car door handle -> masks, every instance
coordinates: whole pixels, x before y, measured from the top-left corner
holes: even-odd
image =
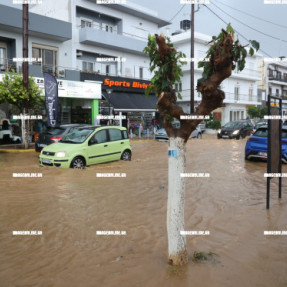
[[[107,147],[109,145],[104,145],[104,147]]]

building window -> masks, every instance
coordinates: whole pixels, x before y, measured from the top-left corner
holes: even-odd
[[[41,49],[39,48],[32,48],[32,57],[33,59],[37,59],[38,60],[31,62],[35,65],[41,65],[41,61],[40,59],[42,58]]]
[[[280,96],[279,91],[279,89],[276,89],[276,96]]]
[[[116,33],[117,29],[117,26],[114,26],[110,24],[102,23],[102,30],[108,32],[112,33]]]
[[[269,77],[273,77],[273,70],[272,69],[268,69],[268,75]]]
[[[235,86],[234,91],[234,98],[237,102],[239,99],[239,86]]]
[[[56,47],[52,47],[41,45],[36,44],[32,44],[32,57],[38,59],[38,61],[32,63],[35,64],[39,64],[40,60],[42,63],[43,71],[53,73],[57,72],[57,56],[58,48]]]
[[[83,61],[82,64],[82,70],[88,72],[93,72],[94,68],[94,64],[93,62],[89,62]]]
[[[182,83],[180,82],[176,82],[175,85],[175,90],[181,92],[182,90]]]
[[[110,65],[106,65],[105,70],[106,68],[106,75],[109,75],[110,73]]]
[[[85,19],[81,19],[81,28],[90,27],[92,27],[92,23],[94,23],[90,20]]]
[[[143,79],[143,67],[139,67],[139,78],[142,79]]]
[[[0,43],[0,69],[1,71],[6,69],[7,65],[7,48],[5,43]]]
[[[269,95],[272,95],[272,87],[269,87]]]

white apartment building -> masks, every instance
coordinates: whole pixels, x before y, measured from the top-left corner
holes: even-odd
[[[87,82],[97,85],[101,84],[101,95],[92,99],[85,99],[85,94],[72,98],[73,91],[67,92],[68,96],[60,98],[62,123],[77,121],[84,117],[86,121],[93,123],[96,116],[102,108],[113,107],[118,113],[139,112],[155,112],[156,97],[144,101],[144,88],[150,83],[151,75],[149,71],[149,58],[142,52],[147,43],[148,34],[155,34],[162,27],[171,23],[159,18],[157,12],[141,6],[127,2],[123,4],[97,4],[97,0],[43,0],[41,4],[29,5],[30,18],[29,31],[29,58],[42,58],[42,63],[32,63],[29,67],[30,73],[41,79],[43,70],[53,73],[62,81]],[[2,5],[6,10],[0,16],[0,50],[2,35],[6,42],[5,59],[22,56],[22,39],[20,26],[22,18],[20,8],[16,9],[11,5],[7,6]],[[19,22],[17,33],[10,27],[17,17]],[[10,14],[11,21],[6,20],[6,13]],[[71,83],[64,83],[64,87],[76,85]],[[19,63],[18,70],[22,71]],[[13,40],[13,45],[9,43]]]
[[[214,110],[214,116],[216,119],[220,119],[222,124],[235,120],[245,119],[247,115],[247,111],[248,107],[260,105],[262,100],[257,97],[257,82],[261,79],[257,70],[258,62],[261,56],[259,54],[255,53],[253,57],[247,56],[246,61],[245,69],[241,72],[234,70],[229,78],[223,81],[221,85],[221,88],[225,93],[224,107]],[[197,81],[201,76],[203,69],[197,67],[198,60],[205,58],[209,46],[207,43],[211,41],[212,37],[211,36],[195,32],[194,36],[195,40],[194,47],[194,56],[195,60],[194,69],[194,84],[195,88],[194,97],[195,105],[196,107],[201,100],[201,95],[196,89]],[[190,63],[187,63],[187,65],[183,66],[183,75],[181,83],[177,83],[180,90],[181,89],[182,100],[179,100],[185,112],[190,113]],[[181,33],[171,36],[171,40],[178,51],[182,51],[188,59],[190,56],[190,29],[185,32],[181,31]]]
[[[258,82],[258,87],[262,92],[264,96],[263,101],[267,101],[267,95],[277,96],[282,98],[282,108],[283,114],[287,114],[287,63],[286,58],[279,58],[275,59],[269,58],[264,58],[259,61],[258,66],[259,71],[262,76],[262,80]]]

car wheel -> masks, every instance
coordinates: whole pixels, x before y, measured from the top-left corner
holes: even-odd
[[[74,168],[80,169],[84,169],[86,164],[84,158],[83,158],[79,156],[77,157],[76,157],[72,160],[71,165],[70,167],[76,169]]]
[[[198,133],[197,135],[198,136],[196,137],[201,139],[202,137],[202,133]]]
[[[121,159],[126,161],[130,161],[131,159],[131,152],[129,150],[125,150],[122,154]]]

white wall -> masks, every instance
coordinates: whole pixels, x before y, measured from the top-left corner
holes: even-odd
[[[29,11],[38,14],[49,17],[68,22],[71,22],[70,8],[70,4],[71,0],[42,0],[42,4],[29,5]]]

